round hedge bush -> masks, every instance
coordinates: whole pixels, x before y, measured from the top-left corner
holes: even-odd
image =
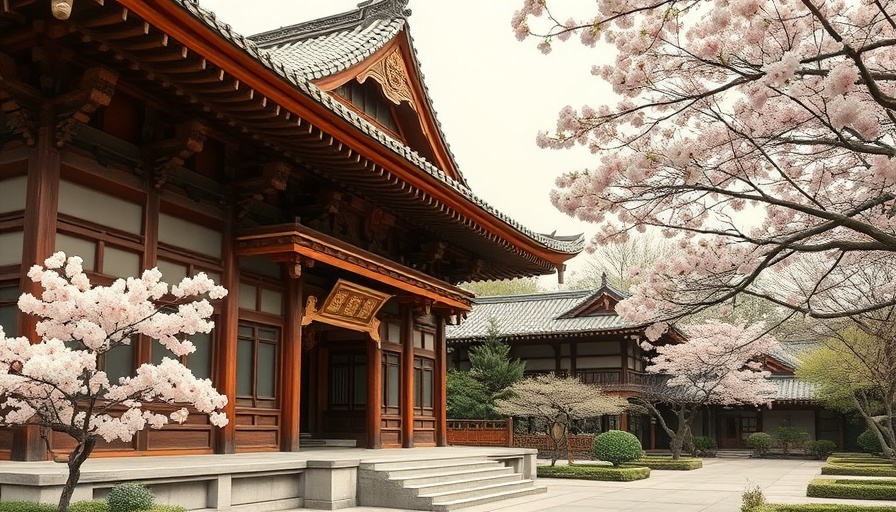
[[[871,429],[867,429],[857,437],[857,443],[866,453],[878,454],[883,452],[880,442],[875,433]]]
[[[596,459],[606,461],[618,466],[623,463],[639,459],[642,455],[642,447],[640,442],[637,437],[628,432],[617,430],[610,430],[595,437],[593,447],[593,455]]]
[[[148,509],[152,507],[154,502],[154,496],[151,491],[142,484],[134,483],[123,483],[117,485],[111,490],[106,498],[106,502],[110,512],[135,512]]]
[[[746,445],[754,450],[755,455],[762,457],[767,454],[773,445],[773,439],[770,434],[762,432],[756,432],[749,436],[746,441]]]
[[[823,439],[821,440],[810,441],[806,443],[805,449],[806,453],[811,454],[814,458],[823,460],[836,451],[837,445],[832,441]]]

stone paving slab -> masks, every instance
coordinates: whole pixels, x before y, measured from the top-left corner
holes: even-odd
[[[823,463],[819,461],[779,459],[704,459],[704,468],[690,471],[652,471],[650,478],[632,482],[608,482],[539,478],[535,484],[548,487],[548,493],[463,509],[463,512],[616,512],[737,512],[742,502],[741,495],[748,485],[757,485],[762,488],[768,501],[778,503],[846,503],[860,505],[896,505],[896,501],[864,500],[839,500],[805,497],[806,487],[809,481],[820,476],[820,469]],[[355,507],[342,510],[356,512],[398,512],[398,509]]]

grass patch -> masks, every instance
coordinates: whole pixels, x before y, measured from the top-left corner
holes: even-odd
[[[896,500],[896,480],[889,479],[873,480],[839,479],[815,479],[810,482],[807,489],[807,496],[812,497],[847,499],[892,500]]]
[[[890,506],[869,506],[857,505],[835,504],[768,504],[761,507],[755,508],[750,512],[896,512],[896,507]]]
[[[613,481],[630,481],[644,479],[648,478],[651,470],[647,467],[618,467],[594,465],[574,465],[552,466],[541,465],[537,467],[537,476],[544,478],[560,478],[590,480]]]
[[[58,512],[57,505],[22,501],[11,501],[7,502],[0,502],[0,512]],[[78,501],[71,504],[69,508],[69,512],[109,512],[108,507],[104,501]],[[156,504],[142,512],[186,512],[185,508],[178,505]]]
[[[677,460],[673,460],[671,456],[645,456],[640,459],[622,464],[621,467],[631,468],[636,467],[647,467],[653,470],[692,470],[702,468],[702,458],[683,457]]]

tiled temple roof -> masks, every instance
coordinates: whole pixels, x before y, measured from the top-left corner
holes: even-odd
[[[776,391],[773,396],[773,400],[779,402],[800,402],[813,401],[815,397],[815,384],[798,378],[794,376],[774,376],[769,378],[769,381],[777,387]]]
[[[578,254],[584,247],[584,236],[560,236],[537,233],[527,228],[494,208],[473,193],[465,183],[455,180],[407,146],[383,131],[313,84],[307,76],[310,69],[315,68],[317,72],[323,73],[323,64],[312,64],[320,59],[309,59],[305,61],[285,60],[283,55],[262,48],[253,39],[239,34],[228,24],[218,19],[214,13],[202,7],[192,0],[172,0],[183,7],[189,13],[217,32],[224,38],[294,86],[298,92],[312,99],[354,126],[363,133],[397,154],[449,188],[461,194],[469,201],[518,232],[547,248],[565,254]],[[405,22],[406,10],[395,14],[399,17],[390,21],[386,18],[374,17],[374,22],[368,27],[376,27],[374,39],[394,36]],[[340,36],[340,55],[338,68],[358,55],[356,50],[350,50],[349,43],[362,44],[365,39],[357,34],[353,36]],[[366,7],[406,4],[400,0],[381,0],[377,2],[368,2],[361,5]],[[320,33],[323,41],[336,37],[337,31],[330,33],[325,30]],[[267,42],[285,40],[272,36],[267,36]],[[285,31],[310,24],[300,24],[280,30]],[[303,63],[312,67],[306,69],[297,64]],[[269,32],[255,36],[260,39]],[[378,11],[368,9],[368,13]],[[298,37],[294,33],[288,37]]]
[[[524,295],[487,297],[477,298],[474,302],[472,311],[461,325],[448,327],[446,333],[449,342],[472,341],[484,339],[487,334],[491,319],[496,319],[501,338],[522,338],[621,331],[638,329],[644,326],[625,322],[617,314],[603,314],[571,317],[567,314],[607,291],[604,287],[598,290],[583,290],[530,294]]]

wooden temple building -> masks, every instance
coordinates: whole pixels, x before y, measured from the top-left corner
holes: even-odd
[[[584,246],[581,236],[557,237],[535,233],[496,211],[473,193],[458,168],[433,111],[409,32],[406,0],[368,0],[353,11],[249,37],[241,35],[193,0],[6,0],[0,3],[0,324],[8,334],[36,338],[34,318],[17,313],[16,301],[21,292],[39,292],[24,273],[57,250],[80,256],[95,283],[106,284],[157,266],[170,284],[201,270],[231,291],[216,307],[214,331],[192,339],[198,350],[183,359],[196,375],[209,378],[229,398],[227,427],[214,429],[203,415],[192,414],[187,423],[139,433],[133,441],[98,445],[95,455],[165,455],[299,450],[304,435],[352,440],[367,448],[445,445],[446,327],[471,311],[474,297],[454,285],[460,282],[542,275],[556,272]],[[111,378],[129,374],[140,364],[161,360],[166,351],[149,338],[108,353],[102,363]],[[49,454],[35,427],[0,431],[0,459],[45,460]],[[71,442],[63,435],[51,434],[52,448],[64,452]]]
[[[651,356],[640,347],[646,325],[629,324],[615,312],[615,305],[628,295],[607,283],[606,278],[598,290],[578,290],[510,296],[482,297],[475,299],[473,310],[462,324],[448,327],[449,368],[469,369],[469,348],[485,341],[492,319],[496,322],[500,338],[511,347],[510,356],[526,362],[525,375],[549,373],[575,376],[608,392],[628,398],[644,391],[644,386],[652,381],[644,370]],[[755,432],[772,432],[785,422],[808,432],[811,439],[826,439],[836,442],[841,449],[851,448],[864,427],[839,412],[826,409],[816,402],[812,384],[795,377],[801,354],[814,343],[782,342],[776,353],[764,355],[762,362],[776,388],[771,407],[734,407],[712,406],[700,411],[692,426],[693,434],[713,437],[721,449],[746,449],[745,439]],[[648,414],[627,414],[601,417],[600,430],[621,429],[636,434],[645,449],[668,448],[668,436]],[[686,334],[671,329],[656,343],[687,343]]]

